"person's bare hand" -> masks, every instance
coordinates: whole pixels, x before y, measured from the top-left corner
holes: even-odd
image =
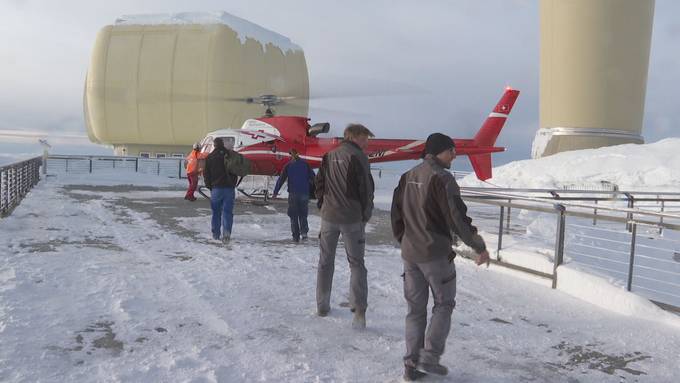
[[[481,253],[480,252],[475,262],[478,266],[483,264],[486,263],[488,268],[490,261],[490,256],[488,252],[486,250]]]

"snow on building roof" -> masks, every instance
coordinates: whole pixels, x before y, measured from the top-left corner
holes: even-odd
[[[266,44],[270,43],[278,47],[284,52],[291,51],[302,51],[302,48],[295,44],[288,38],[251,22],[222,11],[214,12],[193,12],[171,13],[145,14],[123,15],[116,19],[115,25],[178,25],[201,24],[207,25],[214,24],[222,24],[227,26],[236,32],[241,43],[244,44],[247,38],[252,38],[260,42],[266,50]]]

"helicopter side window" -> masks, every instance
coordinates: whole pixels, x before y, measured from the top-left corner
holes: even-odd
[[[327,123],[317,123],[308,128],[308,135],[314,137],[315,137],[320,134],[324,133],[328,133],[330,129],[330,124],[326,122]]]

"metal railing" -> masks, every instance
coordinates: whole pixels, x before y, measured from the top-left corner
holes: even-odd
[[[553,288],[557,286],[558,269],[567,259],[593,272],[621,282],[627,289],[646,297],[666,309],[680,312],[680,213],[680,193],[664,192],[587,191],[579,190],[461,188],[465,200],[472,206],[469,211],[478,226],[490,233],[497,233],[494,263],[551,279]],[[504,254],[516,250],[526,253],[537,249],[552,257],[552,265],[549,270],[545,264],[539,267],[531,263],[517,264],[504,259]]]
[[[40,180],[40,168],[42,164],[42,157],[37,157],[0,167],[0,217],[4,217],[10,214],[23,198]]]
[[[69,173],[80,174],[110,172],[131,172],[160,175],[172,178],[186,178],[186,171],[184,168],[184,158],[152,158],[132,157],[110,156],[98,156],[86,155],[82,156],[74,155],[50,155],[47,159],[47,170],[48,174]]]

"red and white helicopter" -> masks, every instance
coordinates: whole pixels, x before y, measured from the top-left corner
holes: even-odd
[[[243,155],[251,161],[252,175],[261,175],[272,176],[280,174],[283,168],[290,159],[289,151],[293,148],[314,168],[319,168],[324,154],[336,148],[342,142],[342,138],[325,138],[316,136],[328,132],[330,127],[328,123],[309,124],[309,118],[300,116],[275,116],[271,108],[282,103],[288,98],[271,95],[265,95],[260,97],[244,99],[249,103],[259,103],[267,107],[265,117],[246,120],[240,130],[224,129],[209,133],[202,141],[202,153],[210,153],[213,149],[213,138],[222,137],[226,146],[232,148]],[[457,155],[467,155],[478,178],[484,180],[491,178],[491,153],[504,151],[505,148],[495,146],[496,140],[520,92],[508,87],[473,139],[454,139]],[[365,152],[371,163],[419,159],[424,149],[425,141],[413,139],[380,139],[372,138]]]

